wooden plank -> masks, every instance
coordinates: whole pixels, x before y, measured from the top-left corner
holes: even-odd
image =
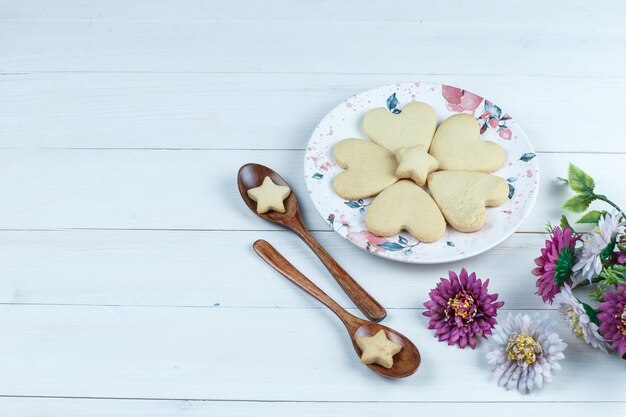
[[[483,0],[480,6],[458,0],[442,0],[424,7],[420,2],[401,0],[395,1],[392,7],[386,7],[374,0],[360,0],[357,8],[349,2],[338,2],[330,0],[320,0],[313,2],[305,0],[274,0],[271,7],[253,0],[240,0],[225,2],[214,0],[178,0],[175,8],[166,0],[155,0],[148,2],[129,2],[125,0],[108,0],[106,6],[87,0],[57,0],[52,8],[46,0],[4,0],[2,17],[6,19],[88,19],[99,20],[108,19],[139,20],[204,20],[209,19],[232,20],[307,20],[408,21],[412,22],[441,21],[494,23],[505,21],[511,24],[534,22],[548,23],[554,26],[565,24],[583,24],[587,25],[608,24],[622,24],[621,16],[626,10],[623,3],[602,0],[594,3],[594,7],[587,7],[588,3],[583,0],[533,1],[508,2],[505,7],[497,0]]]
[[[328,226],[315,210],[307,197],[302,178],[303,151],[196,151],[94,150],[8,150],[0,150],[0,192],[5,202],[0,206],[0,229],[115,228],[152,229],[251,230],[277,230],[276,226],[258,219],[242,202],[236,187],[236,172],[245,162],[258,162],[274,168],[288,180],[298,196],[306,223],[314,230],[328,230]],[[623,189],[621,177],[625,155],[621,154],[539,154],[542,181],[537,202],[521,231],[543,232],[546,221],[557,222],[561,214],[560,205],[571,193],[566,188],[553,178],[565,175],[569,161],[582,167],[597,179],[598,192],[611,195],[619,205],[625,206],[624,197],[616,192]]]
[[[357,403],[351,402],[326,403],[322,402],[268,402],[246,401],[204,401],[182,400],[125,400],[50,398],[0,398],[0,407],[13,417],[30,417],[35,416],[58,417],[107,417],[113,415],[120,417],[203,417],[209,415],[221,417],[295,415],[306,417],[317,417],[321,415],[357,415],[365,417],[376,417],[383,415],[408,413],[434,415],[455,415],[462,409],[465,414],[497,417],[514,414],[522,407],[525,413],[538,417],[552,417],[556,410],[566,415],[610,415],[623,407],[623,403],[583,403],[579,402],[571,403],[557,402],[549,404],[540,402],[508,403],[476,403],[372,402]]]
[[[481,76],[416,74],[406,75],[370,74],[235,74],[45,73],[1,76],[0,84],[0,147],[41,148],[183,148],[206,149],[304,149],[313,128],[330,109],[355,93],[379,85],[398,82],[429,81],[457,85],[483,95],[500,106],[521,124],[538,151],[555,152],[626,152],[626,141],[616,140],[615,121],[621,118],[621,97],[626,96],[626,78],[587,78],[573,77],[553,78],[526,76]]]
[[[482,350],[464,351],[437,342],[425,325],[426,321],[416,310],[395,310],[384,323],[401,331],[418,343],[424,359],[421,368],[414,377],[398,381],[381,379],[359,363],[347,339],[344,328],[329,311],[313,309],[259,309],[49,306],[0,306],[0,330],[8,342],[0,344],[3,377],[0,381],[1,395],[197,399],[216,400],[321,401],[609,401],[623,398],[626,371],[620,358],[595,351],[573,337],[564,326],[560,332],[569,345],[561,374],[535,396],[524,396],[498,388],[489,375]],[[559,313],[551,311],[546,313],[558,320]],[[603,390],[596,389],[601,382]]]
[[[0,232],[0,250],[3,266],[0,270],[0,303],[119,305],[200,306],[227,308],[245,307],[316,308],[320,306],[289,283],[257,257],[251,249],[252,242],[258,239],[268,240],[295,265],[342,305],[352,308],[352,303],[306,246],[288,231],[260,232],[82,231]],[[540,298],[535,295],[535,278],[529,274],[546,236],[539,234],[517,234],[485,254],[468,260],[442,265],[410,265],[385,261],[358,249],[331,232],[316,232],[316,236],[327,250],[366,288],[388,309],[420,308],[441,276],[447,276],[447,270],[459,270],[464,267],[491,281],[490,290],[499,293],[507,309],[537,309],[556,308],[542,304]]]
[[[184,22],[164,19],[154,20],[7,19],[0,29],[0,59],[3,73],[46,71],[143,71],[176,72],[373,73],[396,74],[400,73],[529,75],[623,77],[622,61],[615,59],[615,51],[623,50],[626,34],[619,25],[568,25],[556,26],[539,22],[529,22],[523,25],[510,24],[505,20],[488,24],[452,21],[422,22],[294,21],[290,20],[264,21],[197,20]]]

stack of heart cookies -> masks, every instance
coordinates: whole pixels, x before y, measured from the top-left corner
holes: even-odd
[[[344,199],[355,200],[376,196],[369,207],[365,219],[368,230],[379,236],[388,237],[405,230],[424,243],[436,241],[445,233],[446,223],[459,232],[476,232],[486,224],[486,207],[500,206],[508,199],[508,185],[504,179],[490,174],[502,166],[505,159],[504,150],[496,143],[480,139],[479,125],[471,114],[455,114],[438,125],[435,110],[426,103],[414,102],[405,106],[400,113],[395,114],[384,108],[376,108],[366,113],[363,119],[363,129],[369,140],[350,138],[342,140],[334,148],[334,159],[345,170],[336,176],[333,182],[334,191]]]

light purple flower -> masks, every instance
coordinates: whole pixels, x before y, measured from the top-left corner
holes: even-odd
[[[604,292],[604,302],[599,304],[600,313],[597,315],[600,322],[600,329],[605,339],[611,342],[611,348],[617,350],[620,356],[626,355],[626,284],[618,284],[616,291]]]
[[[463,349],[468,345],[474,350],[480,338],[491,334],[496,323],[497,309],[503,306],[504,302],[496,302],[499,294],[491,294],[487,292],[489,280],[483,282],[476,278],[475,272],[470,274],[463,268],[458,276],[455,272],[449,270],[449,279],[442,278],[435,288],[430,291],[430,300],[423,304],[428,310],[422,314],[430,318],[428,328],[435,329],[435,336],[441,341],[447,341],[449,345],[457,345]]]
[[[538,289],[536,293],[541,296],[544,302],[548,301],[552,303],[555,297],[561,290],[561,286],[566,283],[571,286],[572,267],[574,260],[574,251],[578,238],[573,235],[571,228],[567,227],[563,230],[559,227],[555,227],[549,240],[546,240],[545,247],[541,249],[541,256],[535,259],[534,263],[538,266],[532,270],[532,274],[539,277],[536,283]]]
[[[489,340],[487,358],[499,385],[509,390],[515,389],[524,395],[542,388],[545,382],[551,381],[554,373],[561,369],[559,361],[565,358],[563,352],[567,346],[556,332],[556,324],[546,315],[536,314],[532,316],[517,313],[517,315],[509,314],[497,328],[493,337]]]
[[[621,212],[615,211],[611,214],[606,212],[600,219],[597,228],[590,232],[584,240],[582,252],[579,259],[573,267],[573,271],[581,273],[583,277],[588,279],[591,284],[593,278],[597,277],[602,270],[602,262],[611,257],[615,251],[615,239],[619,229],[625,224],[621,219]]]
[[[574,296],[570,287],[566,285],[562,287],[561,293],[557,295],[555,299],[560,305],[559,310],[565,317],[571,329],[573,334],[593,347],[607,353],[607,344],[605,340],[599,332],[598,326],[589,315],[585,308],[585,305]]]

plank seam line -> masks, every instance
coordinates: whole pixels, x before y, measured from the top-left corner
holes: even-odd
[[[153,23],[173,22],[210,23],[298,23],[309,23],[313,24],[324,23],[334,23],[338,24],[353,23],[359,25],[370,25],[374,23],[409,25],[434,26],[474,27],[478,26],[475,22],[463,23],[458,21],[427,19],[385,19],[349,18],[304,18],[300,17],[278,18],[265,18],[257,19],[250,17],[246,18],[222,17],[191,17],[161,18],[153,17],[140,19],[129,17],[114,17],[92,16],[87,15],[80,17],[3,17],[0,21],[7,22],[50,22],[61,23],[74,22],[91,23],[96,22],[109,23],[113,22],[128,23],[144,22]],[[525,21],[506,22],[506,25],[499,20],[480,22],[495,25],[501,24],[500,28],[544,28],[543,24]],[[624,26],[620,23],[603,23],[594,23],[595,29],[586,29],[589,33],[605,28],[618,29]],[[565,32],[574,32],[564,23],[559,29]],[[586,23],[585,19],[576,23]]]
[[[284,229],[199,229],[191,228],[187,229],[183,228],[102,228],[79,227],[75,228],[0,228],[0,233],[5,232],[56,232],[79,231],[100,231],[123,232],[186,232],[201,233],[205,232],[209,233],[222,232],[234,232],[238,233],[253,232],[263,233],[271,232],[287,233],[291,231]],[[532,234],[547,235],[547,231],[516,231],[515,234],[525,235],[526,234]],[[316,233],[334,233],[334,230],[309,228],[309,231]]]
[[[88,151],[197,151],[220,152],[262,151],[273,152],[304,152],[305,148],[209,148],[187,147],[180,147],[176,148],[170,147],[4,147],[0,146],[0,150],[38,151],[46,151],[50,150],[55,151],[69,150]],[[608,155],[625,155],[626,151],[576,151],[536,150],[536,154],[575,154]]]
[[[313,404],[319,403],[324,404],[353,404],[357,403],[374,404],[525,404],[529,403],[542,404],[622,404],[626,402],[621,400],[586,400],[577,401],[573,400],[551,401],[541,400],[535,401],[531,400],[521,401],[491,401],[487,400],[483,401],[438,401],[434,400],[414,401],[383,401],[365,400],[361,401],[339,400],[276,400],[254,399],[216,399],[161,397],[125,397],[103,396],[71,396],[37,395],[0,394],[0,398],[50,399],[110,400],[145,401],[178,401],[201,402],[223,402],[244,403],[248,402],[255,403],[283,403],[288,404],[292,403]]]
[[[14,76],[44,74],[205,74],[228,75],[232,74],[241,75],[249,74],[264,75],[348,75],[365,76],[369,75],[400,76],[413,76],[417,78],[421,76],[449,76],[482,77],[490,77],[511,78],[515,77],[528,78],[577,78],[586,79],[591,78],[604,79],[615,79],[620,80],[626,78],[624,75],[597,75],[551,74],[517,74],[461,73],[445,73],[435,72],[429,73],[397,72],[343,72],[321,71],[317,72],[309,71],[201,71],[163,71],[141,70],[26,70],[22,71],[14,71],[0,72],[0,76]]]
[[[30,306],[53,307],[105,307],[124,308],[128,307],[137,308],[167,308],[196,309],[241,309],[258,310],[256,309],[267,310],[271,309],[278,310],[326,310],[326,307],[316,306],[238,306],[234,305],[230,306],[218,305],[174,305],[152,304],[140,304],[136,305],[132,304],[105,304],[83,303],[59,303],[13,302],[0,302],[0,306]],[[502,307],[499,311],[557,311],[557,308],[512,308]],[[427,310],[423,307],[386,307],[387,310],[400,311],[422,311]],[[346,310],[353,311],[358,313],[358,309],[354,307],[347,307]]]

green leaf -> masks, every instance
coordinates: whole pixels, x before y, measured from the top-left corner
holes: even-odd
[[[571,230],[571,227],[567,218],[565,215],[562,215],[560,221],[560,226],[563,231],[566,227],[570,227]]]
[[[521,161],[527,162],[531,160],[536,157],[536,154],[534,153],[524,153],[520,158]]]
[[[558,286],[562,286],[565,282],[569,280],[571,277],[573,262],[573,254],[570,248],[566,247],[560,252],[556,262],[554,279]]]
[[[586,313],[589,317],[591,322],[595,323],[596,325],[600,324],[596,313],[592,307],[585,303],[581,303]]]
[[[568,171],[568,177],[570,188],[574,191],[580,194],[592,195],[595,185],[593,178],[592,178],[581,169],[571,163],[570,163]]]
[[[606,214],[606,211],[602,211],[592,210],[579,219],[576,223],[583,224],[598,224],[599,221],[601,217],[605,214]]]
[[[385,242],[376,246],[378,246],[378,247],[386,250],[395,251],[399,251],[405,248],[404,247],[404,246],[394,242]]]
[[[578,194],[565,201],[566,202],[562,205],[563,210],[569,211],[575,213],[581,213],[585,211],[589,206],[591,202],[596,199],[593,197],[581,194]]]
[[[603,268],[600,275],[603,279],[602,283],[609,285],[617,285],[621,283],[626,283],[626,265],[621,265],[617,264],[607,267]]]
[[[590,298],[598,302],[603,302],[604,300],[604,290],[603,286],[599,285],[597,285],[594,289],[589,292],[589,294]]]
[[[612,239],[607,246],[605,246],[601,252],[600,254],[600,258],[603,262],[609,258],[613,255],[615,249],[616,241],[616,237],[613,237]]]
[[[567,179],[560,177],[556,177],[558,181],[564,184],[569,184],[569,181]]]

